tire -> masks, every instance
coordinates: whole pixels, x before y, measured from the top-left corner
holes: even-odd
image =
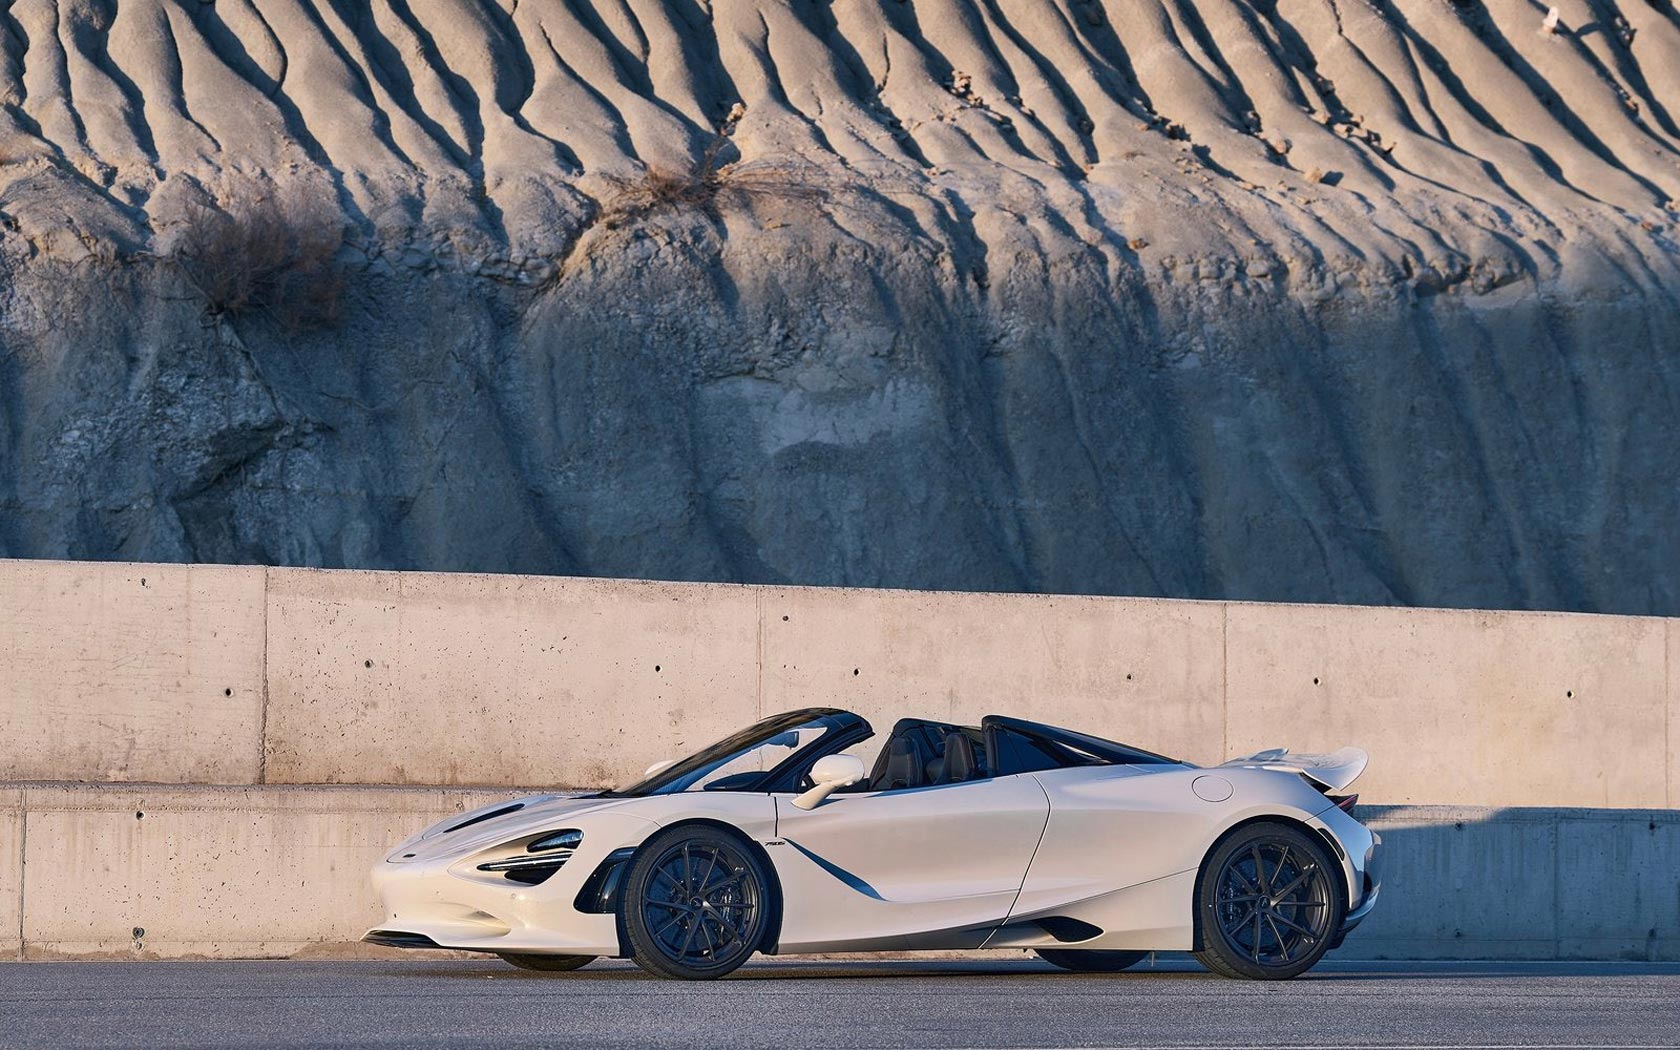
[[[1231,978],[1274,980],[1293,978],[1314,966],[1330,948],[1340,929],[1347,908],[1330,854],[1318,838],[1290,825],[1266,822],[1245,826],[1216,846],[1205,861],[1197,883],[1196,915],[1198,934],[1197,959],[1212,972]]]
[[[628,870],[621,900],[621,921],[633,961],[644,970],[659,977],[688,980],[716,979],[733,971],[751,957],[762,944],[773,905],[769,875],[754,849],[738,835],[715,827],[695,825],[674,828],[653,836],[639,849]]]
[[[596,956],[584,956],[498,953],[499,958],[513,966],[525,970],[545,972],[566,972],[576,970],[595,960]]]
[[[1051,949],[1035,949],[1036,953],[1041,959],[1065,970],[1084,973],[1109,973],[1122,971],[1147,958],[1148,952],[1142,951],[1111,950]]]

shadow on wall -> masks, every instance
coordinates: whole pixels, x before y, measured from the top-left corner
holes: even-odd
[[[1369,919],[1335,955],[1340,958],[1593,959],[1680,961],[1680,810],[1372,806],[1359,808],[1358,816],[1382,836],[1385,848],[1382,862],[1383,898]]]

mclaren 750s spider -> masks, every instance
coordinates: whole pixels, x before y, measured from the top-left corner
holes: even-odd
[[[364,938],[380,945],[490,952],[516,966],[542,971],[571,971],[600,956],[627,957],[652,974],[681,979],[720,978],[756,954],[1029,948],[1054,965],[1077,971],[1120,971],[1155,951],[1189,951],[1216,974],[1253,979],[1291,978],[1313,966],[1370,913],[1379,893],[1379,838],[1352,816],[1348,786],[1365,768],[1366,753],[1350,747],[1324,756],[1271,751],[1204,768],[1075,731],[994,715],[971,727],[910,718],[896,723],[870,768],[852,751],[873,735],[865,718],[837,709],[806,709],[772,716],[678,761],[653,766],[642,780],[616,791],[518,798],[446,819],[396,846],[372,871],[386,918]]]

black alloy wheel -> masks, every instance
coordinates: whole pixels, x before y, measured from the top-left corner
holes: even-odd
[[[734,834],[709,826],[676,827],[653,837],[639,850],[628,871],[621,910],[626,937],[635,962],[646,971],[662,977],[692,980],[714,979],[732,972],[754,954],[763,941],[771,906],[769,878],[755,852]]]
[[[1209,969],[1224,976],[1254,979],[1286,979],[1312,968],[1331,946],[1346,911],[1329,851],[1316,837],[1286,824],[1258,823],[1243,828],[1216,847],[1203,867],[1198,887],[1198,959]]]
[[[545,972],[568,972],[581,968],[594,960],[597,956],[554,955],[498,953],[499,958],[513,966],[525,970]]]
[[[1036,949],[1036,954],[1047,962],[1066,970],[1085,973],[1109,973],[1122,971],[1142,961],[1149,954],[1144,951],[1068,949]]]

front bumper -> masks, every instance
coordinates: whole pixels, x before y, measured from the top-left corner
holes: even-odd
[[[615,956],[621,953],[616,915],[582,912],[574,904],[585,882],[616,848],[639,841],[658,826],[650,821],[618,814],[604,814],[589,822],[583,843],[559,871],[539,885],[526,885],[480,874],[474,867],[480,856],[440,847],[429,856],[404,854],[401,847],[374,866],[371,880],[384,908],[380,924],[363,935],[364,942],[403,948],[440,948],[481,952]]]

